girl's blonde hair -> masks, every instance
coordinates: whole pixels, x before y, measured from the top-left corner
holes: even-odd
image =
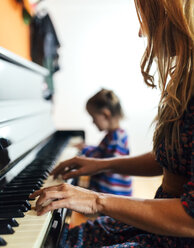
[[[194,0],[135,0],[136,7],[140,23],[147,37],[147,47],[142,58],[141,67],[141,71],[145,82],[148,86],[155,87],[153,74],[152,76],[150,72],[154,58],[156,60],[159,73],[159,86],[161,90],[161,98],[159,103],[158,114],[156,120],[156,127],[153,139],[153,148],[155,153],[160,143],[164,138],[166,152],[169,159],[169,151],[180,148],[179,135],[179,120],[187,108],[189,100],[190,100],[193,94],[194,86],[194,31],[193,14],[194,8]]]
[[[121,106],[120,101],[116,94],[113,91],[105,89],[102,89],[98,92],[87,101],[86,106],[87,109],[91,107],[96,111],[99,112],[104,108],[105,108],[109,109],[113,117],[117,117],[122,118],[124,117],[123,111]]]

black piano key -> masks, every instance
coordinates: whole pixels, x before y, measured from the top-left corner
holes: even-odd
[[[27,176],[32,177],[30,176],[37,177],[35,176],[41,177],[39,176],[44,176],[48,177],[49,175],[50,174],[44,171],[46,170],[39,170],[37,171],[24,171],[19,175],[22,176]]]
[[[43,175],[42,176],[38,175],[34,175],[33,177],[33,175],[29,176],[24,175],[20,175],[17,177],[17,181],[18,179],[23,181],[24,180],[35,180],[33,179],[39,180],[43,180],[47,178],[47,176]]]
[[[8,224],[12,226],[12,227],[16,227],[20,225],[18,223],[14,218],[10,218],[8,219],[0,219],[0,225],[3,224]]]
[[[0,211],[0,218],[19,218],[24,217],[24,215],[22,211],[20,210],[15,210],[11,211]]]
[[[30,171],[28,172],[24,172],[21,174],[17,176],[21,177],[34,178],[41,177],[45,177],[46,179],[49,175],[50,174],[44,171],[40,172],[40,171],[35,172],[37,171],[33,172],[35,171]]]
[[[49,167],[46,167],[42,169],[33,168],[29,168],[23,171],[23,172],[28,173],[35,173],[33,172],[37,173],[38,171],[39,174],[44,173],[48,175],[50,174],[50,170]]]
[[[53,169],[54,166],[50,167],[52,166],[49,167],[45,170],[50,174]]]
[[[12,201],[10,200],[34,200],[36,199],[31,199],[29,198],[29,194],[27,194],[23,193],[25,194],[20,193],[22,194],[12,195],[2,195],[2,197],[0,193],[0,201],[4,201],[8,200]]]
[[[37,190],[41,188],[39,187],[42,187],[37,184],[32,184],[30,185],[10,185],[3,188],[3,190],[10,191],[14,190],[18,190],[22,189],[20,190],[26,190],[24,189],[29,190]]]
[[[29,201],[27,200],[8,200],[4,201],[0,201],[0,206],[6,206],[19,205],[23,205],[29,209],[30,210],[31,209],[31,205]]]
[[[40,188],[42,186],[43,182],[44,181],[40,182],[42,181],[38,181],[36,180],[32,182],[30,181],[21,181],[17,180],[19,181],[13,181],[7,185],[6,186],[6,187],[17,186],[29,186],[38,185]]]
[[[0,206],[0,211],[4,209],[8,210],[12,210],[17,209],[15,210],[19,209],[23,212],[27,212],[29,210],[26,206],[22,204],[23,205],[19,205],[5,206]]]
[[[0,227],[0,235],[5,234],[13,234],[14,232],[14,231],[10,224],[1,224]]]
[[[36,173],[32,172],[28,173],[30,172],[27,173],[23,172],[19,174],[18,173],[17,179],[20,178],[25,178],[23,179],[27,178],[32,179],[42,178],[42,176],[46,176],[46,174],[42,173],[43,174],[39,173]]]
[[[22,185],[33,183],[40,183],[42,185],[44,181],[43,180],[43,179],[38,178],[40,179],[35,178],[37,179],[23,178],[24,179],[16,178],[15,178],[12,182],[11,180],[11,184],[24,184]]]
[[[0,246],[6,246],[7,242],[2,238],[0,236]]]
[[[2,189],[4,190],[0,191],[0,196],[6,196],[7,194],[7,196],[11,195],[24,194],[30,194],[34,192],[36,190],[31,189],[33,190],[26,190],[22,189],[18,190],[6,191],[6,189]]]

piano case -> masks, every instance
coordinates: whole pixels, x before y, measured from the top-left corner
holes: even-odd
[[[43,94],[43,89],[45,77],[48,73],[46,69],[34,63],[28,61],[0,47],[0,141],[0,246],[11,248],[20,248],[24,247],[31,248],[37,248],[44,247],[48,248],[57,247],[60,242],[61,231],[67,233],[66,225],[70,217],[70,212],[65,209],[56,210],[41,217],[36,216],[36,212],[30,208],[35,205],[35,201],[29,201],[28,197],[30,193],[44,186],[53,185],[60,182],[53,182],[49,174],[63,153],[63,159],[71,157],[77,154],[77,150],[70,146],[70,140],[74,137],[80,137],[84,140],[84,131],[80,130],[66,130],[57,131],[54,126],[52,120],[52,102],[44,99]],[[77,183],[70,180],[69,183]]]

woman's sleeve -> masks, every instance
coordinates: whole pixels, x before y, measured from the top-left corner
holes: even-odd
[[[193,218],[194,218],[194,182],[193,175],[191,179],[185,186],[184,184],[184,192],[181,198],[181,201],[184,208],[187,213]]]

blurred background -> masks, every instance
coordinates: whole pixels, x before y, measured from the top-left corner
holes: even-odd
[[[131,154],[137,154],[143,151],[149,151],[152,146],[152,129],[150,125],[157,111],[156,107],[158,102],[158,92],[149,88],[144,85],[139,66],[142,54],[144,50],[146,41],[138,37],[139,24],[137,18],[133,1],[129,0],[49,0],[44,2],[52,16],[61,43],[60,54],[60,62],[61,70],[55,74],[54,120],[58,128],[75,129],[80,128],[86,130],[86,141],[91,144],[99,142],[102,136],[92,122],[85,110],[85,104],[87,99],[102,87],[114,90],[120,98],[125,114],[125,119],[122,124],[128,131],[131,150]]]
[[[146,38],[138,38],[139,24],[134,5],[134,1],[130,0],[44,0],[40,1],[34,0],[3,0],[0,4],[0,46],[5,48],[28,60],[36,61],[32,49],[32,24],[36,18],[40,19],[48,14],[56,37],[54,51],[57,62],[53,71],[49,58],[53,55],[48,49],[44,49],[44,53],[48,55],[40,64],[46,67],[50,70],[50,76],[43,87],[46,93],[46,98],[53,103],[52,115],[56,129],[70,130],[83,129],[86,133],[86,143],[92,145],[98,144],[104,134],[99,132],[93,124],[91,119],[85,109],[85,104],[88,98],[102,88],[112,89],[119,97],[125,113],[125,118],[122,122],[122,127],[127,130],[129,137],[129,143],[131,155],[136,155],[152,150],[152,142],[153,128],[151,124],[157,112],[157,106],[159,99],[159,90],[149,88],[144,84],[140,69],[140,65],[141,57],[146,46]],[[42,45],[40,41],[36,41],[36,47],[39,49]],[[52,45],[52,39],[47,38],[48,43]]]

